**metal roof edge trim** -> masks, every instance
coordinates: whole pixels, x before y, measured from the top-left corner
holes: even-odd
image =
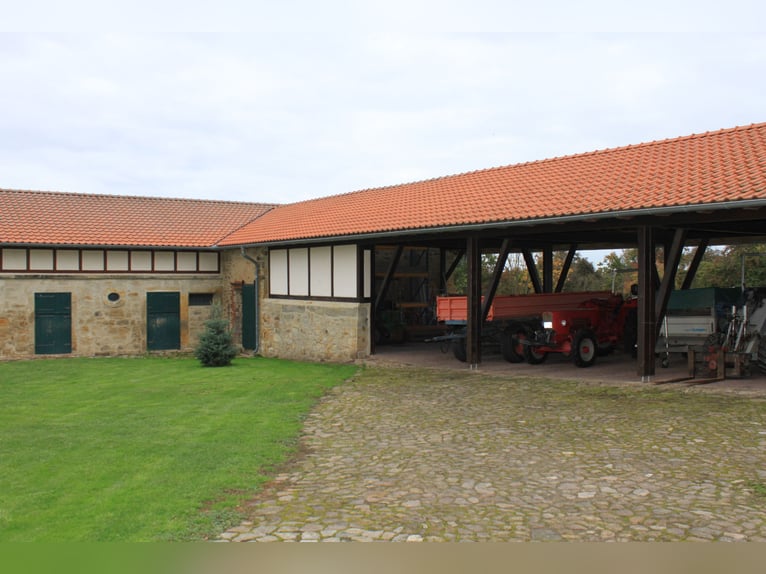
[[[623,217],[637,217],[649,215],[658,215],[662,216],[698,211],[742,209],[766,207],[766,199],[752,199],[729,202],[722,202],[646,208],[550,217],[520,220],[507,220],[491,222],[420,228],[415,228],[344,235],[291,239],[219,246],[223,249],[246,247],[264,247],[332,243],[351,243],[363,240],[400,237],[414,234],[429,235],[448,232],[481,231],[503,228],[524,227],[546,224],[556,224],[595,219],[599,220]]]
[[[5,241],[0,241],[0,248],[27,248],[50,249],[88,249],[97,250],[101,249],[120,250],[147,250],[206,251],[217,252],[229,248],[216,245],[196,246],[158,245],[118,244],[111,244],[47,243],[19,242],[17,243]]]

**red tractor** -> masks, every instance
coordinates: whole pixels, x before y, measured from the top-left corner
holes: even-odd
[[[511,363],[526,361],[532,364],[542,363],[551,351],[571,356],[576,365],[583,367],[592,365],[597,355],[609,354],[621,340],[630,351],[635,348],[637,299],[625,299],[608,291],[579,293],[556,293],[495,297],[482,328],[482,340],[484,344],[498,343],[503,357]],[[437,318],[453,330],[451,334],[430,340],[451,342],[454,356],[465,362],[465,328],[467,312],[466,296],[437,297]]]
[[[609,354],[622,342],[626,350],[634,351],[636,336],[637,298],[624,299],[621,295],[610,294],[606,297],[595,297],[584,300],[579,304],[570,308],[546,311],[542,313],[540,322],[531,334],[526,330],[515,343],[517,349],[523,347],[524,358],[531,364],[542,363],[550,353],[560,353],[571,358],[578,367],[590,367],[599,355]]]

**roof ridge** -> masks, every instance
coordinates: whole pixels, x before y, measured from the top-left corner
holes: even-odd
[[[58,196],[90,198],[127,199],[159,201],[171,202],[174,201],[188,203],[208,203],[223,204],[244,205],[276,208],[282,204],[261,202],[254,202],[231,200],[205,199],[164,196],[121,195],[119,194],[93,193],[41,190],[26,190],[18,189],[0,188],[0,193],[9,193]]]
[[[670,144],[685,140],[700,139],[704,137],[717,136],[730,132],[748,130],[766,126],[766,122],[759,122],[746,125],[667,138],[639,143],[575,153],[528,161],[484,168],[418,180],[376,187],[371,187],[320,197],[306,199],[290,203],[276,205],[276,208],[304,204],[376,191],[380,191],[462,177],[475,174],[481,174],[525,166],[544,164],[581,157],[614,153],[632,149]]]

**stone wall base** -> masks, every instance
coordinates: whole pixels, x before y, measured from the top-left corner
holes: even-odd
[[[346,302],[269,299],[262,299],[261,304],[262,328],[260,353],[265,356],[300,360],[346,362],[366,357],[370,354],[369,326],[370,318],[370,303],[352,303]]]

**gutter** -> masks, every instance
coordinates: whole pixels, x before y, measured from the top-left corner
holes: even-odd
[[[507,220],[484,223],[475,223],[404,229],[366,233],[358,233],[346,235],[302,238],[268,241],[247,244],[243,246],[283,246],[333,242],[353,242],[420,234],[456,233],[518,227],[527,227],[548,224],[558,224],[619,218],[632,218],[650,215],[659,216],[667,216],[683,213],[738,209],[752,209],[766,207],[766,200],[761,199],[739,201],[632,209],[607,212],[587,213],[520,220]]]
[[[260,323],[260,316],[259,312],[260,306],[259,285],[260,281],[260,265],[258,261],[247,254],[244,246],[242,246],[240,252],[243,257],[255,265],[255,270],[254,288],[255,294],[255,345],[253,351],[254,356],[258,353],[260,344],[260,331],[259,327]]]

